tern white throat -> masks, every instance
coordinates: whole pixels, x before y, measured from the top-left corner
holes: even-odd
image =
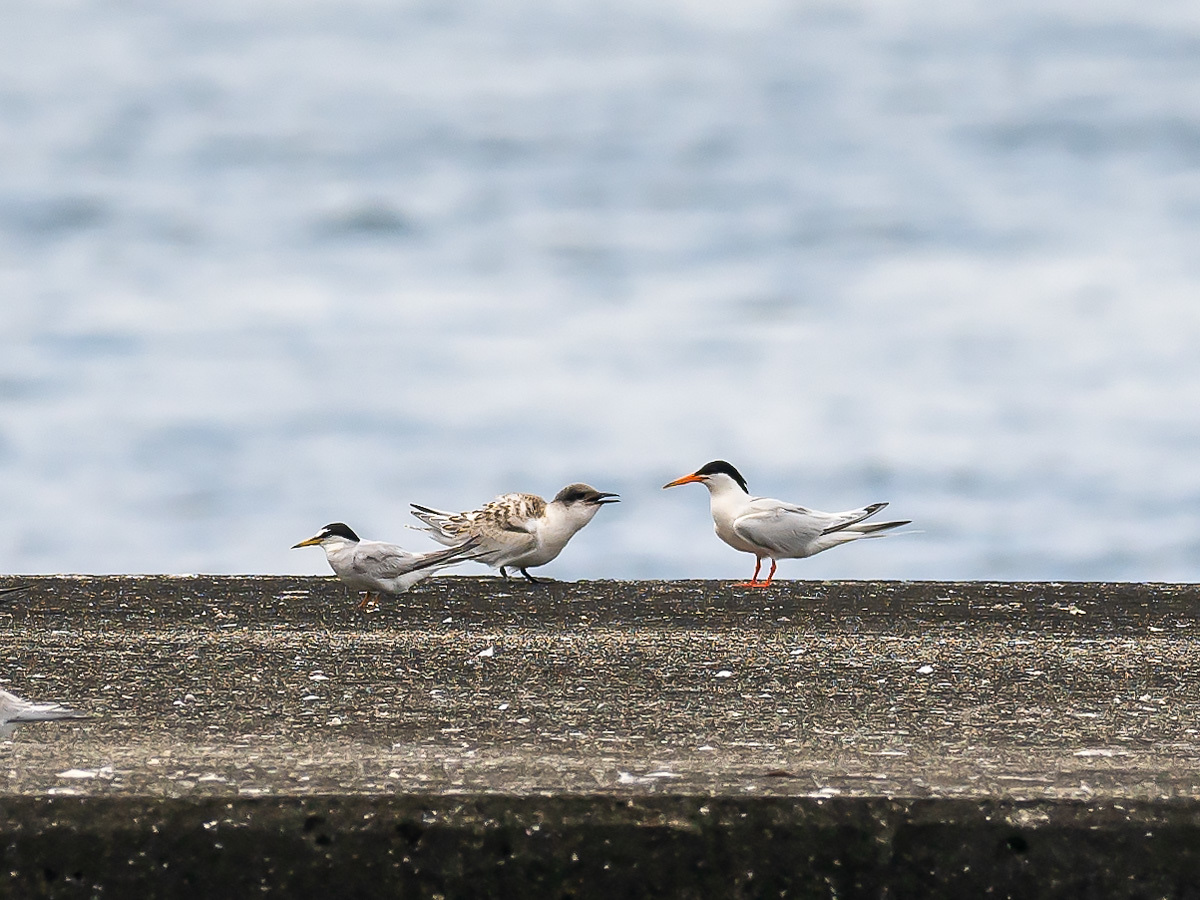
[[[770,498],[750,496],[745,478],[736,468],[724,460],[715,460],[690,474],[665,484],[663,489],[689,483],[701,483],[708,489],[715,532],[721,540],[738,550],[756,555],[756,565],[752,579],[739,586],[762,588],[771,585],[779,559],[804,558],[845,543],[864,538],[880,537],[891,530],[909,524],[909,520],[874,523],[864,521],[888,505],[882,502],[843,512],[825,512]],[[758,580],[764,558],[771,560],[770,572],[765,580]]]

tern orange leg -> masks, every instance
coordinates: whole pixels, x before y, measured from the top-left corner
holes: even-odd
[[[758,581],[757,578],[761,564],[761,559],[759,559],[755,572],[755,577],[749,582],[740,584],[739,586],[758,588],[765,588],[770,586],[776,570],[777,564],[776,560],[772,559],[769,573],[765,581]]]
[[[373,593],[367,590],[364,595],[357,608],[360,610],[364,609],[368,604],[374,600]]]
[[[758,576],[761,568],[762,558],[756,556],[756,567],[753,576],[749,582],[738,583],[734,586],[745,587],[758,587],[762,586],[758,580]]]

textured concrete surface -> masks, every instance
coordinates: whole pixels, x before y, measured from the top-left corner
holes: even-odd
[[[224,800],[212,797],[154,801],[123,797],[57,799],[11,798],[0,807],[0,858],[9,877],[0,881],[0,893],[14,897],[246,897],[259,895],[314,898],[405,897],[621,898],[625,897],[970,898],[1195,898],[1200,877],[1200,814],[1171,804],[1012,804],[990,801],[759,798],[583,795],[491,796],[316,796]]]
[[[457,895],[500,865],[514,881],[491,885],[501,893],[537,883],[542,895],[588,896],[617,884],[587,868],[609,852],[637,890],[669,876],[675,895],[802,896],[929,896],[987,887],[998,896],[1084,896],[1194,896],[1200,813],[1200,678],[1196,668],[1200,589],[1190,585],[833,583],[785,582],[764,593],[712,582],[592,582],[536,586],[487,578],[442,578],[364,613],[335,581],[323,578],[27,578],[28,592],[0,596],[0,685],[28,699],[60,701],[93,714],[91,720],[24,725],[0,751],[0,872],[9,871],[9,895],[98,895],[148,834],[172,833],[182,842],[156,882],[165,891],[228,885],[232,870],[200,863],[220,843],[244,867],[242,884],[318,885],[314,872],[361,871],[363,897],[380,878],[414,896]],[[118,820],[134,823],[117,832],[112,866],[53,863]],[[238,837],[282,855],[238,855]],[[174,881],[186,861],[201,882]],[[679,877],[699,864],[709,881]]]

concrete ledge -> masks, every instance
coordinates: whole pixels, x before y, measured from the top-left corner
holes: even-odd
[[[762,593],[713,582],[601,582],[536,586],[479,578],[441,578],[368,615],[331,578],[61,577],[30,579],[30,590],[0,601],[2,686],[30,699],[64,701],[93,714],[91,720],[24,725],[0,750],[0,897],[243,896],[273,887],[288,896],[751,897],[1200,897],[1200,590],[1194,585],[786,583]]]
[[[9,798],[0,812],[0,859],[8,875],[3,893],[15,897],[131,896],[150,898],[249,896],[267,890],[288,897],[668,897],[1003,897],[1100,898],[1191,897],[1200,883],[1200,808],[1195,804],[1023,804],[934,800],[645,797],[631,800],[603,797],[408,797],[320,797],[223,801],[213,798],[186,800]]]

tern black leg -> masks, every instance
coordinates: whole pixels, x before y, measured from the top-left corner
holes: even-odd
[[[500,572],[505,581],[509,580],[509,577],[506,566],[502,566],[498,568]]]
[[[520,571],[522,575],[526,578],[528,582],[535,584],[540,584],[541,582],[533,577],[528,572],[525,568],[521,568]]]

